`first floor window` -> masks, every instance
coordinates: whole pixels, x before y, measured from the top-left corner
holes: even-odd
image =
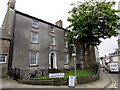
[[[0,63],[6,63],[7,56],[5,55],[0,55]]]
[[[38,43],[38,33],[32,32],[31,35],[31,42],[34,43]]]
[[[31,50],[30,55],[30,66],[38,65],[37,64],[38,56],[38,52],[32,52]]]
[[[69,57],[68,54],[64,54],[64,64],[68,64],[70,62],[68,61]]]
[[[67,36],[67,32],[65,30],[64,35],[65,36]]]
[[[50,45],[55,45],[55,38],[56,37],[52,36],[50,38]]]
[[[69,41],[65,40],[65,48],[68,48],[68,42]]]
[[[53,26],[51,29],[52,34],[53,33],[55,33],[55,28]]]
[[[80,49],[80,55],[84,54],[83,53],[83,49]]]

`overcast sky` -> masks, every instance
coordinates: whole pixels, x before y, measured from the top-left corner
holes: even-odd
[[[67,18],[69,17],[68,11],[72,8],[70,4],[75,3],[78,1],[85,1],[83,0],[16,0],[16,4],[15,9],[19,11],[30,15],[35,17],[46,21],[51,23],[55,24],[56,21],[61,20],[63,21],[63,26],[64,28],[68,26],[70,23],[67,22]],[[99,46],[99,55],[101,56],[108,55],[108,53],[110,53],[114,51],[114,49],[118,48],[117,39],[117,37],[112,37],[111,39],[103,40],[103,41]],[[2,24],[5,14],[7,10],[7,4],[9,0],[0,0],[0,26],[1,28]],[[118,9],[118,1],[120,1],[120,0],[113,0],[116,1],[116,5],[112,8]],[[113,1],[111,0],[106,0],[109,1]]]

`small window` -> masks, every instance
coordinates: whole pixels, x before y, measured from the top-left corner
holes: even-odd
[[[55,45],[55,38],[56,37],[52,36],[50,38],[50,45]]]
[[[67,36],[67,32],[65,30],[64,35]]]
[[[38,58],[38,52],[32,52],[31,50],[30,55],[30,66],[38,65],[37,64],[38,60],[37,62]]]
[[[53,26],[51,29],[52,34],[53,33],[55,33],[55,28]]]
[[[68,48],[68,42],[69,41],[65,40],[65,48]]]
[[[31,35],[31,42],[34,43],[38,43],[38,33],[32,32]]]
[[[0,55],[0,63],[6,63],[7,56],[5,55]]]
[[[64,64],[68,64],[70,62],[68,61],[69,55],[68,54],[64,54]]]
[[[32,21],[32,27],[38,29],[38,22],[36,21]]]
[[[80,49],[80,55],[84,54],[83,53],[83,49]]]

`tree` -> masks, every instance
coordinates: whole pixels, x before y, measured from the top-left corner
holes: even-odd
[[[87,2],[77,2],[77,4],[72,5],[74,6],[70,12],[69,10],[69,14],[71,14],[71,17],[68,17],[68,21],[72,23],[67,27],[70,31],[69,35],[69,39],[75,42],[78,42],[84,46],[86,45],[86,52],[90,53],[89,52],[91,44],[92,46],[99,45],[101,42],[101,38],[105,39],[107,38],[111,38],[111,36],[117,36],[118,32],[117,34],[116,28],[117,30],[120,26],[118,23],[120,18],[116,13],[120,12],[119,11],[119,10],[112,9],[112,6],[116,4],[115,3],[114,1],[110,2],[103,1],[99,2],[94,0],[91,0]]]

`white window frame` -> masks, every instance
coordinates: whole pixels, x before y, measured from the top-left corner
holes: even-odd
[[[32,27],[38,29],[38,21],[34,21],[33,19],[32,23]]]
[[[66,53],[64,55],[64,64],[69,64],[69,59],[68,61],[69,57],[69,55],[70,54]]]
[[[30,51],[30,66],[34,66],[38,65],[38,52],[32,51]],[[35,62],[33,64],[32,59],[35,59]],[[35,55],[32,55],[33,54]]]
[[[4,57],[5,60],[2,61],[0,60],[0,64],[1,63],[6,63],[7,59],[7,55],[1,54],[0,53],[0,59],[1,59],[1,57],[5,56]]]
[[[31,32],[31,43],[38,43],[38,33],[34,32]],[[36,37],[33,36],[33,34],[36,34]],[[35,39],[35,41],[32,40]]]
[[[55,37],[54,36],[50,36],[50,45],[55,45]]]

